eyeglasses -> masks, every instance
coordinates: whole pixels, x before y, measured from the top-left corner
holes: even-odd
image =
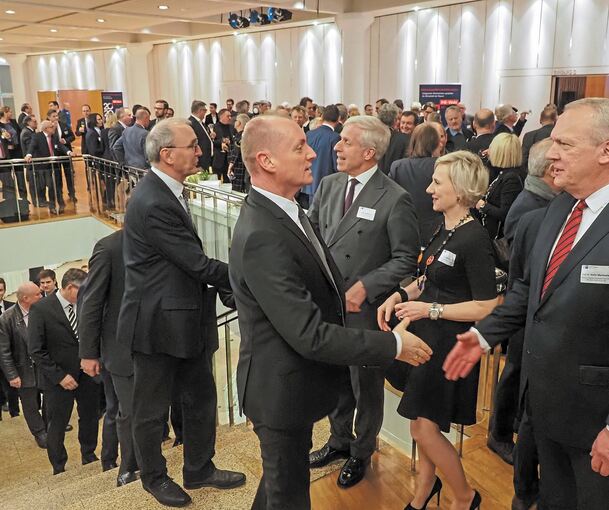
[[[193,144],[185,146],[168,146],[162,147],[165,149],[189,149],[195,151],[199,146],[197,142],[193,143]]]

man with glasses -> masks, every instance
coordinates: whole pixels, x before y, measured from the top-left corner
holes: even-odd
[[[218,347],[215,304],[216,288],[229,290],[228,267],[224,262],[207,257],[191,219],[183,184],[186,177],[195,173],[201,151],[195,133],[187,119],[168,119],[157,124],[146,140],[147,156],[152,165],[151,170],[138,184],[131,197],[125,220],[123,256],[125,267],[125,287],[118,322],[117,337],[130,346],[134,361],[133,430],[135,444],[141,455],[140,471],[143,488],[154,496],[162,505],[183,507],[191,502],[190,496],[168,476],[165,459],[161,452],[161,442],[166,415],[174,393],[178,394],[182,402],[184,458],[183,472],[184,488],[189,489],[208,487],[228,489],[245,484],[245,474],[217,469],[212,461],[215,444],[217,400],[215,384],[212,373],[212,354]]]
[[[155,101],[154,107],[155,119],[149,122],[148,131],[151,131],[154,126],[159,122],[165,119],[167,115],[169,108],[169,103],[165,100],[160,100]]]
[[[80,269],[72,268],[64,274],[59,291],[42,299],[30,308],[27,332],[29,352],[37,368],[38,386],[43,390],[47,416],[47,453],[55,475],[64,471],[68,456],[64,444],[66,427],[69,423],[75,400],[77,404],[79,431],[78,435],[83,465],[99,460],[95,454],[98,436],[98,422],[100,387],[94,379],[87,375],[80,369],[79,348],[79,334],[77,316],[77,297],[79,289],[88,275]]]

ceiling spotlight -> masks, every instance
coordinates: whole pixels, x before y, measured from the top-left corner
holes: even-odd
[[[0,37],[0,41],[3,41],[5,39],[1,38]]]
[[[275,23],[278,22],[289,21],[292,17],[292,12],[286,9],[276,8],[271,6],[268,10],[268,17],[270,21]]]
[[[101,40],[97,37],[93,37],[89,40],[92,42],[98,42]]]
[[[161,10],[168,10],[169,8],[169,6],[165,5],[158,5],[158,9]]]
[[[10,9],[8,10],[6,10],[5,13],[10,15],[14,15],[15,13],[15,11]]]
[[[96,21],[99,23],[104,23],[106,20],[102,18],[98,18]]]
[[[231,13],[228,20],[231,27],[236,30],[246,28],[250,26],[250,21],[246,18],[235,13]]]
[[[56,29],[50,29],[50,32],[52,33],[56,33],[59,31]]]

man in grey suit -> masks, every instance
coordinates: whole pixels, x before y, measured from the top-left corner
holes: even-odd
[[[150,121],[150,113],[144,109],[139,109],[135,115],[135,122],[133,126],[126,128],[121,136],[116,142],[112,148],[114,154],[118,162],[127,166],[142,169],[150,169],[150,164],[146,156],[145,144],[148,133],[148,128]]]
[[[376,317],[377,308],[405,277],[414,274],[420,244],[417,219],[409,194],[380,170],[378,164],[388,147],[391,134],[389,128],[378,119],[370,116],[351,117],[345,124],[335,148],[338,158],[338,172],[322,179],[309,212],[310,221],[318,227],[344,279],[347,311],[346,326],[378,331]],[[353,486],[362,479],[374,449],[383,418],[384,372],[381,368],[352,366],[339,391],[339,400],[336,409],[330,414],[331,436],[327,444],[310,455],[311,467],[323,466],[339,457],[348,457],[338,477],[338,485],[345,488]],[[355,432],[357,437],[352,434],[356,406]]]
[[[129,127],[133,124],[133,118],[131,110],[128,108],[119,108],[116,112],[117,117],[118,121],[114,126],[108,129],[108,140],[109,144],[110,152],[116,160],[116,156],[114,156],[113,147],[124,132],[125,129]]]
[[[553,143],[546,155],[552,162],[555,174],[554,184],[566,191],[551,202],[547,209],[523,278],[516,281],[501,305],[469,332],[462,334],[444,364],[447,378],[454,380],[467,374],[479,359],[484,349],[497,345],[520,329],[525,328],[522,376],[526,413],[531,421],[538,450],[541,479],[539,510],[569,509],[606,510],[609,499],[609,305],[609,98],[586,98],[569,104],[558,120],[551,136]]]

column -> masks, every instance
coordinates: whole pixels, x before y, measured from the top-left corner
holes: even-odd
[[[375,17],[368,13],[349,13],[347,14],[337,14],[336,23],[341,31],[342,45],[342,102],[347,105],[353,103],[359,105],[361,109],[369,101],[370,65],[370,29]]]
[[[153,44],[134,44],[126,46],[127,53],[127,77],[128,91],[124,91],[124,100],[126,105],[131,106],[135,104],[141,104],[149,107],[153,104],[154,100],[152,96],[151,84],[156,79],[163,79],[162,75],[155,77],[153,74],[153,68],[150,61]]]
[[[26,92],[27,82],[26,62],[27,58],[24,54],[6,56],[5,59],[9,65],[12,85],[15,108],[14,114],[17,118],[21,105],[25,102],[35,103],[35,97],[26,98],[27,94]]]

